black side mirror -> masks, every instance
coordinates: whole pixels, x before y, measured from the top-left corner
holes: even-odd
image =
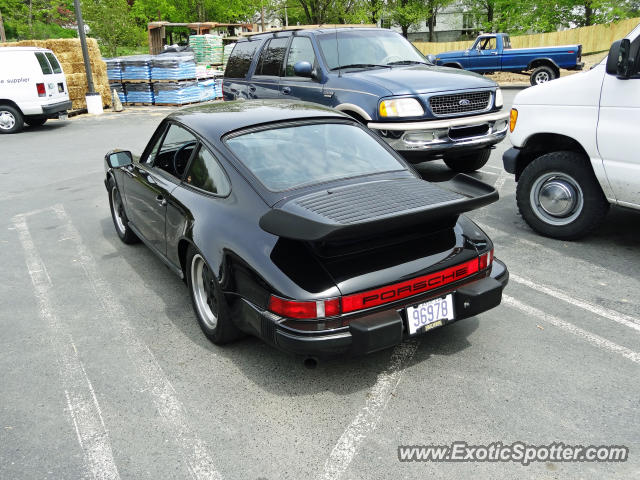
[[[611,75],[615,75],[621,78],[627,78],[631,76],[633,64],[633,60],[629,58],[630,50],[630,39],[622,39],[613,43],[610,49],[606,65],[606,72]]]
[[[110,151],[105,157],[105,159],[110,168],[118,168],[127,166],[133,163],[133,157],[131,151]]]
[[[313,78],[313,68],[310,62],[306,61],[299,61],[294,64],[294,75],[301,77]]]

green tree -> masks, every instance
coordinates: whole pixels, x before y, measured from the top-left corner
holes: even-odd
[[[141,43],[144,33],[135,22],[128,4],[126,0],[83,0],[82,5],[84,17],[91,30],[91,34],[97,38],[104,50],[104,53],[109,56],[116,56],[119,47],[126,46],[134,46]]]
[[[408,36],[408,30],[411,26],[420,22],[426,17],[424,8],[420,0],[398,0],[393,4],[391,6],[391,18],[393,23],[401,28],[402,34],[405,38]]]

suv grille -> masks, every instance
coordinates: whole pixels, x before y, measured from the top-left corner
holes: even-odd
[[[491,93],[487,91],[485,92],[475,92],[446,95],[432,96],[429,100],[430,108],[435,116],[441,116],[454,115],[472,112],[480,112],[488,109],[491,98]]]

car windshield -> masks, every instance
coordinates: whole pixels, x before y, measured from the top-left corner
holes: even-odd
[[[334,70],[341,68],[371,68],[392,65],[415,64],[429,64],[425,57],[416,50],[414,46],[403,37],[395,32],[380,29],[378,30],[339,31],[318,36],[320,46],[329,69]]]
[[[383,172],[405,170],[404,166],[369,134],[357,126],[344,123],[316,123],[291,126],[290,125],[246,133],[226,139],[226,144],[240,160],[267,189],[274,191],[282,191],[333,180]]]

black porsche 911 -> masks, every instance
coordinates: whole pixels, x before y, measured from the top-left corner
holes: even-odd
[[[115,229],[125,244],[141,240],[176,274],[186,280],[198,321],[205,335],[216,344],[228,342],[247,332],[287,352],[315,357],[339,354],[364,354],[392,346],[407,338],[498,306],[509,275],[505,265],[494,258],[492,241],[462,213],[497,200],[496,190],[464,174],[438,184],[425,181],[381,139],[353,119],[334,110],[312,104],[277,101],[256,101],[213,104],[179,110],[162,121],[139,159],[127,151],[112,151],[105,158],[107,188]]]

